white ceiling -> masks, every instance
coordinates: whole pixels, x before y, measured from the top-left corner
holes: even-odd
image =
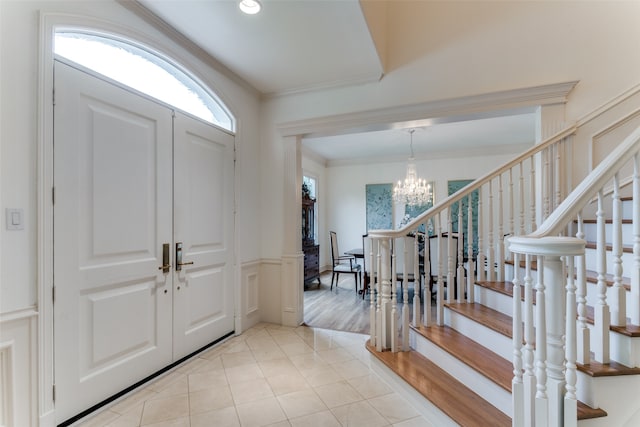
[[[384,76],[382,66],[358,0],[262,0],[263,9],[258,15],[246,15],[239,11],[236,0],[137,0],[146,8],[191,40],[264,95],[282,94],[342,85],[376,81]],[[531,144],[535,138],[533,113],[450,122],[445,120],[427,127],[417,129],[414,135],[414,149],[416,158],[438,155],[443,156],[503,149],[508,144]],[[404,130],[394,129],[333,136],[304,138],[303,145],[306,153],[330,164],[406,158],[409,154],[409,134]]]

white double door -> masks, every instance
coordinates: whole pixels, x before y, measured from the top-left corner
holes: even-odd
[[[233,259],[233,136],[151,100],[63,63],[55,61],[54,164],[55,201],[54,206],[54,357],[56,397],[56,422],[62,422],[234,330]]]

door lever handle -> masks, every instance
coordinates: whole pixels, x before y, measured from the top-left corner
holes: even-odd
[[[194,263],[193,261],[187,262],[182,263],[182,242],[177,242],[176,245],[176,271],[180,271],[182,270],[182,266],[187,265],[193,265]]]
[[[163,273],[167,273],[169,272],[171,267],[170,260],[170,244],[168,243],[163,244],[162,266],[158,267],[159,270],[162,270]]]

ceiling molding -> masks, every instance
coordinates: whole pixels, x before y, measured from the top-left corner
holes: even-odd
[[[538,106],[566,103],[568,95],[578,82],[572,81],[560,83],[470,96],[390,108],[380,109],[280,123],[277,127],[283,136],[297,135],[318,137],[408,127],[421,127],[439,123],[500,116],[530,112]]]
[[[259,91],[245,80],[240,77],[202,48],[196,44],[174,27],[158,16],[136,0],[116,0],[116,2],[136,15],[152,26],[166,35],[187,51],[202,61],[206,64],[245,89],[257,96],[262,96]]]
[[[415,161],[426,160],[469,158],[479,156],[490,156],[502,154],[518,154],[523,152],[532,147],[534,143],[529,144],[513,144],[507,146],[503,145],[464,149],[465,150],[440,151],[420,154],[415,156]],[[391,157],[389,156],[374,158],[340,159],[326,160],[326,167],[335,167],[359,165],[387,164],[397,162],[406,163],[408,157],[399,155]]]
[[[350,78],[324,82],[312,85],[306,85],[302,87],[281,91],[267,93],[263,94],[262,99],[274,99],[292,95],[310,93],[325,90],[351,86],[361,85],[369,83],[374,83],[380,81],[385,74],[373,72]]]

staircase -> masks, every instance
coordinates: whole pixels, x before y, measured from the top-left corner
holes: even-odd
[[[370,231],[372,253],[366,254],[375,286],[371,290],[371,339],[367,347],[382,370],[390,370],[414,389],[436,416],[462,426],[640,426],[640,225],[640,128],[636,129],[569,194],[563,194],[561,172],[568,159],[563,158],[576,128],[563,131],[433,207],[400,231]],[[439,240],[450,239],[453,233],[465,234],[457,253],[430,253],[426,235]],[[426,279],[416,284],[413,301],[409,301],[408,281],[398,287],[396,271],[408,271]],[[439,263],[438,276],[433,278],[433,286],[427,286],[431,263]],[[395,247],[403,247],[403,253],[394,253]]]

